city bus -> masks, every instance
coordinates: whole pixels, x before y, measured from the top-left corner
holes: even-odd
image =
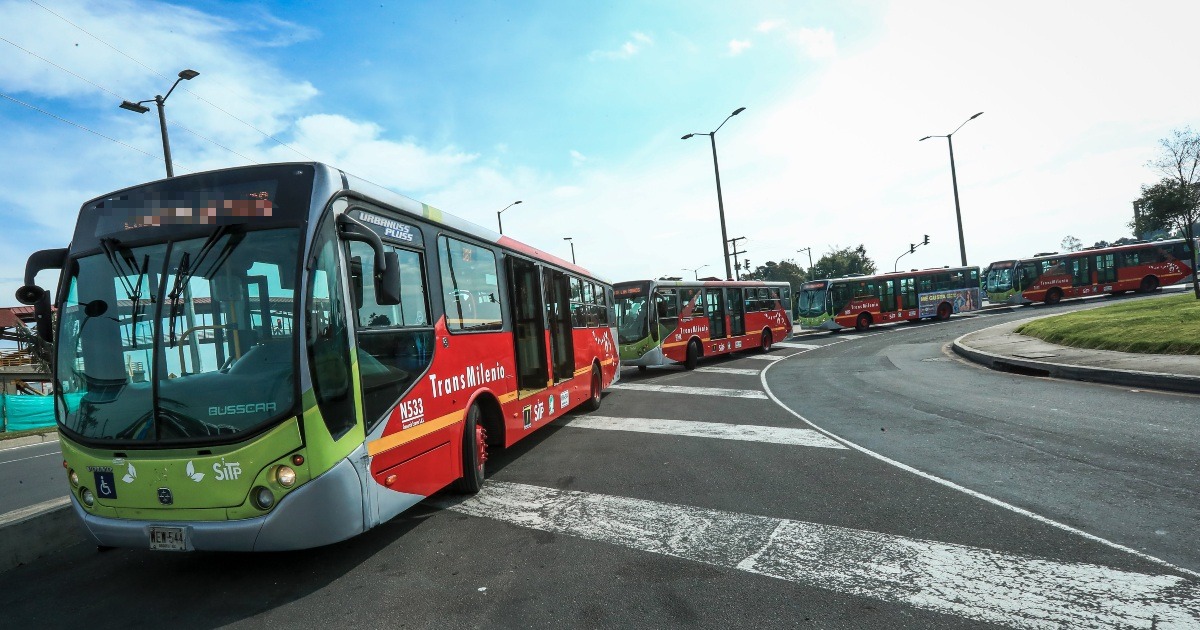
[[[320,163],[294,163],[234,168],[171,178],[110,193],[83,204],[69,247],[31,254],[18,300],[36,306],[39,336],[56,340],[54,370],[56,416],[73,509],[98,546],[172,550],[266,551],[311,548],[347,539],[385,521],[447,486],[465,494],[479,491],[491,449],[510,446],[573,408],[598,409],[603,391],[620,377],[611,285],[581,267]],[[55,295],[34,284],[43,269],[61,269]],[[50,328],[50,308],[57,307],[57,324]]]
[[[790,283],[779,282],[706,280],[691,282],[667,279],[620,282],[614,285],[618,345],[622,365],[636,365],[642,372],[652,366],[681,364],[687,369],[693,369],[700,358],[756,348],[766,352],[793,332],[789,307],[791,300]]]
[[[990,303],[1027,304],[1038,302],[1055,305],[1062,299],[1104,294],[1118,294],[1130,291],[1149,293],[1161,287],[1190,281],[1194,270],[1195,248],[1183,238],[1100,248],[1089,248],[1076,252],[1039,254],[1031,258],[993,262],[986,277],[987,295]]]
[[[944,267],[873,275],[863,275],[805,282],[798,292],[798,316],[802,329],[837,331],[852,327],[860,331],[868,329],[871,325],[929,318],[945,320],[955,313],[974,311],[980,308],[980,276],[978,267]]]

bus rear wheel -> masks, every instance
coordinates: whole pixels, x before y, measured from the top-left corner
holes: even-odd
[[[942,321],[948,320],[952,314],[952,308],[950,304],[944,301],[943,303],[939,304],[936,315],[937,320]]]
[[[602,387],[602,383],[600,370],[594,367],[592,371],[590,395],[588,399],[582,406],[585,411],[595,411],[599,409],[601,405]]]
[[[462,449],[463,461],[463,476],[455,482],[454,491],[463,494],[477,494],[483,485],[485,463],[487,459],[487,434],[481,422],[481,412],[478,404],[472,404],[467,412],[464,429]]]
[[[761,349],[763,353],[767,353],[771,351],[773,342],[773,337],[772,333],[768,330],[763,332],[762,338]]]
[[[1157,290],[1159,286],[1159,282],[1157,278],[1153,276],[1147,276],[1142,281],[1140,285],[1139,292],[1144,293],[1149,293]]]
[[[1062,291],[1058,289],[1052,289],[1046,293],[1044,302],[1048,305],[1053,305],[1058,304],[1061,300],[1063,296]]]
[[[871,323],[871,319],[870,315],[866,313],[861,313],[856,321],[855,329],[858,331],[865,331],[870,327]]]
[[[685,369],[692,370],[696,367],[700,354],[699,342],[693,340],[688,345],[686,357],[684,365]]]

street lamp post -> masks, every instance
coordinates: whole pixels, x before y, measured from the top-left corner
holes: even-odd
[[[705,267],[710,266],[709,264],[704,264],[699,267],[695,268],[682,268],[686,271],[689,270],[693,271],[695,281],[698,280],[698,270]]]
[[[956,175],[952,141],[952,135],[960,129],[968,122],[983,114],[983,112],[979,112],[969,118],[951,133],[944,135],[934,135],[923,137],[918,141],[923,141],[930,138],[939,137],[945,137],[948,141],[952,179],[953,192],[954,196],[960,248],[961,264],[967,266],[967,259],[965,251],[965,243],[962,224],[961,211],[957,186]]]
[[[167,99],[181,80],[191,80],[200,74],[192,69],[186,69],[178,72],[178,78],[165,95],[157,95],[153,98],[134,103],[125,99],[118,107],[137,113],[143,114],[150,110],[142,104],[152,101],[156,102],[159,118],[167,177],[170,178],[174,176],[168,134],[165,119],[165,103]]]
[[[514,206],[523,203],[518,199],[501,210],[497,212],[497,216],[499,232],[501,234],[503,234],[502,222],[501,217],[501,213],[510,208]]]
[[[572,237],[564,237],[562,238],[570,243],[571,255],[571,260],[573,264],[576,264],[575,252]]]
[[[680,138],[685,140],[697,135],[706,135],[710,137],[712,149],[718,201],[724,262],[726,273],[726,279],[732,279],[732,271],[730,265],[727,235],[723,205],[722,192],[719,175],[719,171],[715,141],[715,134],[729,119],[745,110],[744,106],[735,110],[715,129],[711,132],[705,133],[690,133]]]

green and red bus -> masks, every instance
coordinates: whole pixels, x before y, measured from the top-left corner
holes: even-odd
[[[361,533],[450,485],[467,494],[480,490],[490,449],[510,446],[573,408],[598,408],[602,391],[620,377],[611,285],[581,267],[319,163],[295,163],[235,168],[176,177],[121,190],[84,203],[69,247],[31,254],[18,300],[35,306],[40,336],[55,340],[54,376],[57,420],[73,509],[98,546],[182,550],[286,550],[326,545]],[[42,269],[62,269],[54,296],[34,284]]]
[[[1149,293],[1161,287],[1190,281],[1194,272],[1196,248],[1185,239],[1173,239],[1100,248],[1090,248],[1075,252],[1039,254],[1029,258],[994,262],[989,267],[986,279],[987,296],[991,303],[1026,304],[1037,302],[1053,304],[1065,299],[1105,294],[1118,294],[1130,291]]]
[[[792,325],[788,306],[791,302],[791,286],[785,282],[739,281],[708,280],[691,282],[667,279],[620,282],[614,285],[618,346],[623,365],[634,365],[643,371],[652,366],[681,364],[688,369],[693,369],[701,358],[756,348],[765,352],[792,333]]]
[[[852,327],[860,331],[868,329],[870,325],[933,318],[944,320],[957,313],[980,309],[980,276],[978,267],[943,267],[937,268],[813,281],[804,283],[798,292],[798,318],[803,329],[827,330],[833,332]]]

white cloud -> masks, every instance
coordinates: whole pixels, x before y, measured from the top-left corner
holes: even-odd
[[[734,39],[729,42],[728,46],[730,55],[733,56],[737,56],[752,46],[752,42],[749,40],[740,40]]]
[[[788,33],[788,39],[802,50],[805,56],[815,59],[822,59],[832,57],[836,54],[837,50],[833,33],[823,28],[800,28]]]
[[[573,166],[578,167],[583,165],[587,161],[587,157],[578,151],[576,150],[571,150],[569,153]]]
[[[602,60],[606,59],[613,60],[620,60],[629,59],[638,54],[644,47],[653,45],[654,41],[650,36],[640,32],[632,32],[629,40],[625,41],[621,46],[614,50],[596,50],[591,52],[588,57],[590,61]]]

